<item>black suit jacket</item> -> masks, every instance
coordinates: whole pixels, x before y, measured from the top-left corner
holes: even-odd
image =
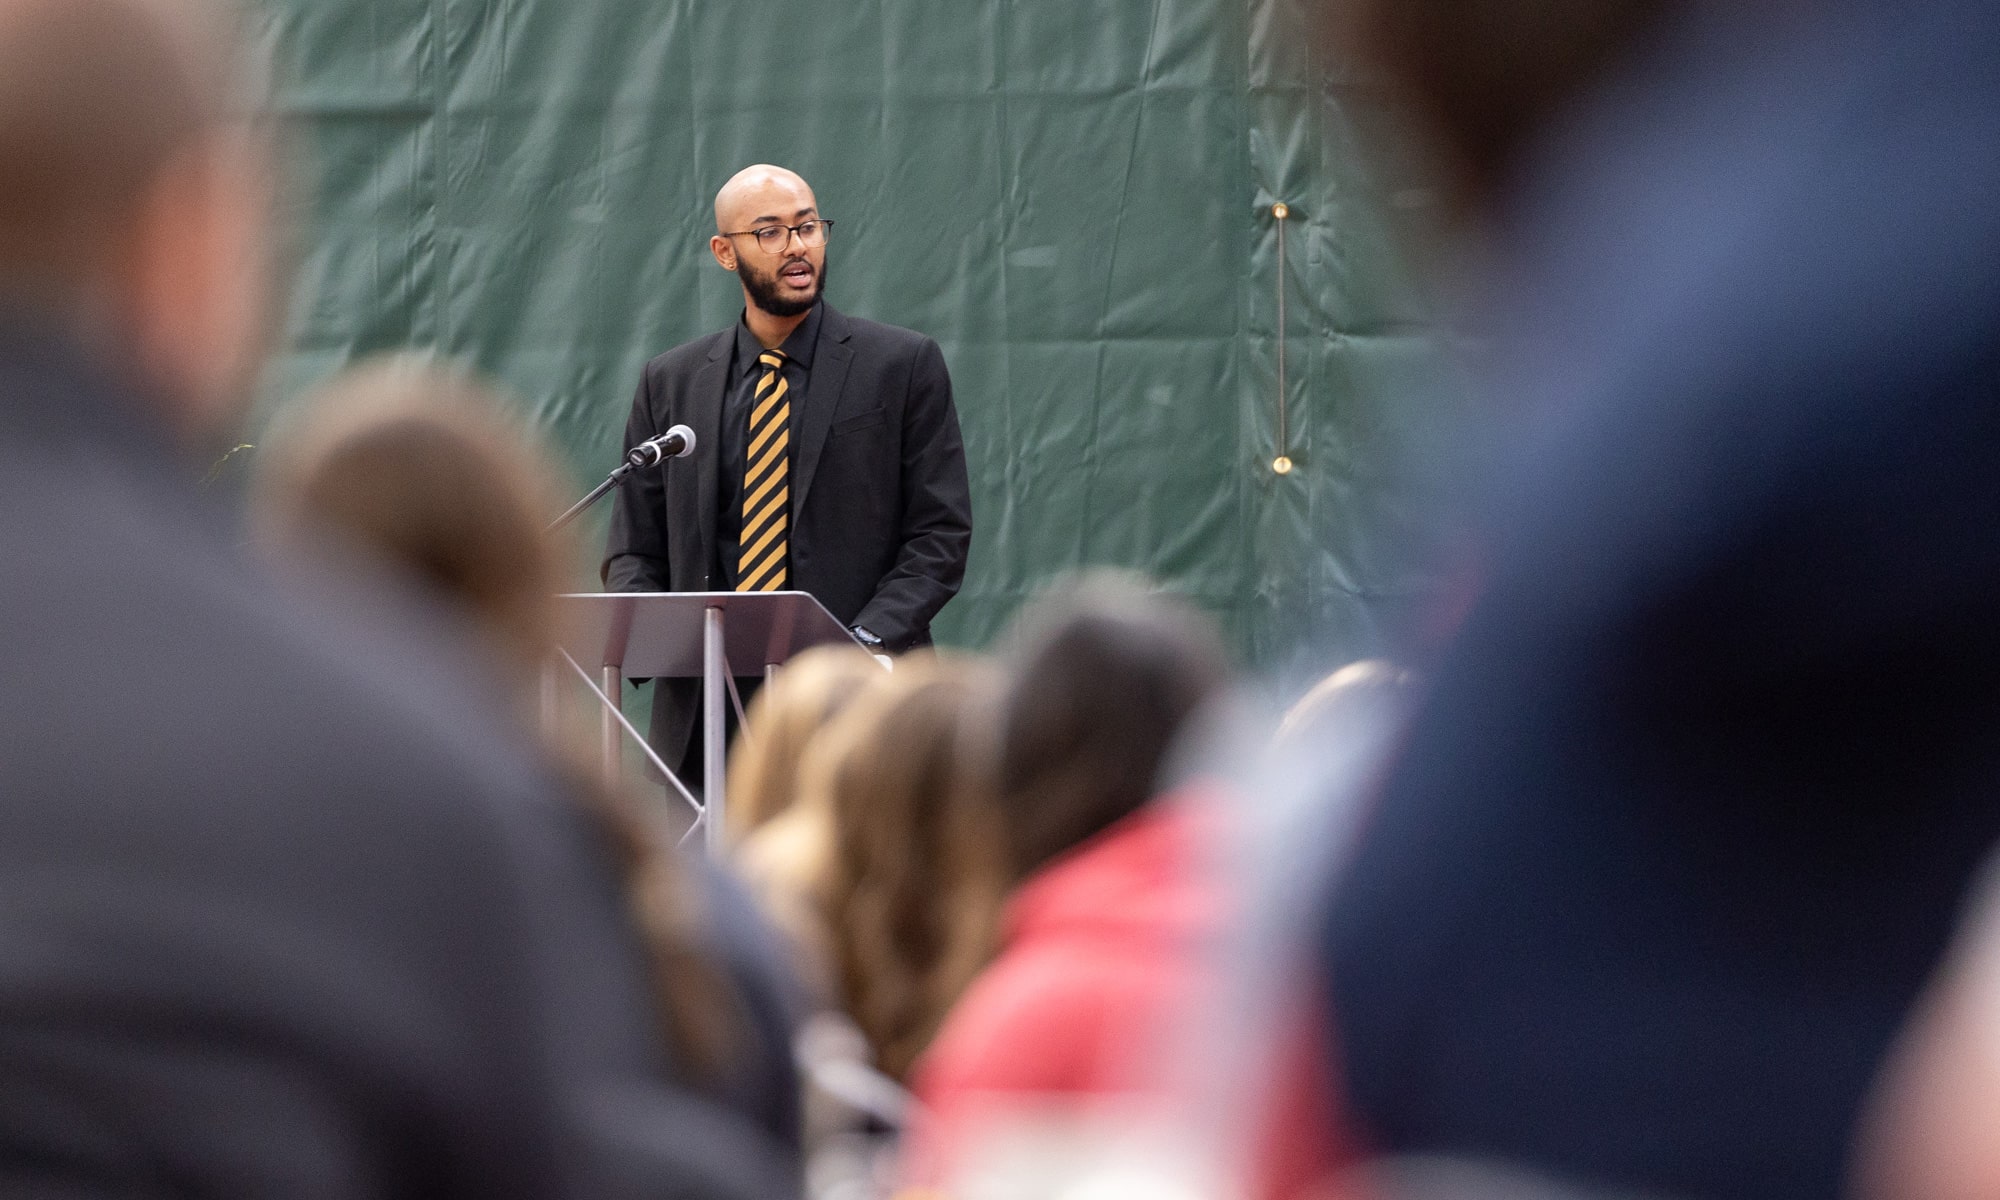
[[[787,1194],[783,1152],[740,1121],[669,1086],[636,937],[598,832],[461,684],[467,665],[412,628],[413,612],[359,588],[310,618],[239,560],[230,530],[173,475],[168,438],[145,428],[144,410],[47,338],[0,322],[0,705],[0,1194],[50,1196],[516,1197]]]
[[[963,446],[945,363],[935,341],[912,331],[847,316],[826,305],[808,384],[793,411],[793,440],[790,587],[811,593],[845,624],[867,627],[895,651],[930,644],[930,622],[962,583],[971,537],[970,501]],[[616,501],[602,577],[612,591],[702,591],[722,588],[713,574],[720,471],[735,468],[718,460],[720,414],[730,379],[734,327],[669,350],[646,364],[625,431],[628,448],[683,423],[696,434],[696,453],[630,479]],[[657,690],[653,726],[655,744],[670,763],[687,747],[696,711],[690,680]]]

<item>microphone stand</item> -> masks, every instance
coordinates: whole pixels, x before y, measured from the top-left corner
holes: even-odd
[[[694,451],[694,431],[686,426],[675,426],[657,437],[626,450],[626,459],[586,496],[574,504],[548,528],[548,532],[555,532],[576,518],[637,470],[666,465],[667,458],[685,458]]]
[[[622,485],[626,478],[640,468],[637,463],[626,461],[615,469],[602,481],[555,520],[548,528],[549,532],[560,530],[592,506],[604,496],[617,487]]]
[[[626,453],[625,461],[602,482],[555,520],[549,527],[550,532],[560,530],[609,492],[623,483],[634,471],[663,466],[669,459],[689,456],[695,446],[695,435],[686,425],[676,425],[659,436],[632,448]]]

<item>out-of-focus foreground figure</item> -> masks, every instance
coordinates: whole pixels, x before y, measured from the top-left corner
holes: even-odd
[[[259,139],[241,120],[227,29],[194,0],[0,0],[0,559],[0,779],[0,1192],[37,1195],[564,1196],[789,1194],[788,1158],[746,1124],[671,1086],[642,956],[600,832],[477,694],[454,685],[462,662],[404,631],[416,620],[396,599],[358,584],[310,616],[245,564],[225,523],[195,498],[182,455],[228,429],[260,352],[270,175]]]
[[[924,1110],[912,1128],[906,1175],[911,1182],[969,1195],[1038,1195],[1035,1160],[1052,1152],[1046,1136],[1087,1146],[1092,1120],[1157,1107],[1170,1078],[1163,1065],[1179,1051],[1168,1040],[1193,991],[1204,952],[1223,919],[1223,900],[1199,864],[1205,835],[1216,823],[1207,789],[1193,783],[1163,795],[1168,757],[1196,713],[1218,696],[1227,679],[1226,660],[1214,633],[1194,610],[1118,577],[1096,577],[1056,590],[1022,614],[1003,651],[1007,682],[992,723],[993,781],[989,799],[1007,894],[999,925],[997,954],[953,1007],[913,1078]]]
[[[985,805],[985,758],[970,752],[988,717],[993,668],[982,660],[925,653],[903,657],[890,674],[871,655],[845,648],[804,654],[761,691],[738,745],[762,766],[760,777],[768,786],[790,776],[797,794],[783,812],[756,829],[740,848],[738,860],[764,908],[786,933],[817,1010],[798,1046],[809,1079],[805,1123],[813,1196],[881,1195],[895,1138],[908,1116],[908,1070],[991,947],[999,889],[998,851]],[[789,770],[769,760],[787,751],[802,756]],[[834,708],[838,713],[815,730],[813,723]]]
[[[1774,5],[1614,4],[1598,48],[1556,74],[1558,92],[1514,106],[1508,90],[1544,88],[1500,66],[1538,47],[1542,5],[1441,3],[1353,0],[1333,6],[1423,115],[1493,237],[1485,318],[1501,336],[1496,401],[1537,424],[1496,496],[1486,589],[1434,683],[1332,900],[1324,941],[1338,1073],[1360,1129],[1384,1154],[1474,1156],[1519,1163],[1591,1186],[1707,1197],[1826,1197],[1842,1192],[1863,1098],[1945,943],[1968,882],[2000,833],[2000,621],[2000,154],[2000,9],[1972,0]]]
[[[392,572],[471,621],[492,668],[526,701],[556,638],[556,597],[565,583],[564,551],[575,549],[560,533],[547,532],[548,512],[560,504],[551,467],[526,434],[506,417],[501,400],[473,378],[414,354],[377,359],[346,371],[301,400],[291,420],[267,438],[260,459],[252,516],[266,540],[285,553],[325,550],[362,559],[359,568]]]
[[[476,653],[498,683],[524,734],[544,739],[572,794],[599,822],[623,871],[633,919],[649,951],[651,989],[675,1080],[729,1104],[788,1147],[799,1142],[798,1091],[791,1059],[793,988],[747,901],[702,859],[677,855],[636,795],[603,781],[585,730],[544,726],[539,685],[558,637],[556,597],[580,551],[565,531],[548,530],[548,516],[560,506],[553,467],[530,432],[511,418],[501,397],[469,374],[405,354],[353,367],[302,400],[292,421],[265,439],[253,514],[272,550],[292,560],[319,558],[321,571],[387,571],[469,626]]]
[[[985,663],[919,654],[902,660],[892,677],[867,658],[877,675],[811,743],[799,771],[799,799],[788,815],[763,827],[745,849],[759,893],[794,938],[799,957],[822,991],[820,1000],[846,1013],[865,1038],[874,1067],[900,1083],[970,974],[983,960],[993,905],[991,850],[968,792],[979,785],[965,751],[968,728],[989,685]]]
[[[852,646],[818,646],[794,657],[771,683],[757,692],[745,714],[751,733],[740,736],[731,748],[727,818],[730,844],[740,848],[764,826],[796,813],[802,763],[814,738],[872,683],[882,681],[888,674],[872,656]]]
[[[733,743],[727,814],[735,843],[732,863],[770,919],[786,936],[794,967],[816,1008],[838,1007],[838,989],[827,906],[826,883],[834,836],[832,807],[822,788],[807,796],[804,785],[818,744],[855,700],[888,683],[891,676],[874,657],[854,646],[821,646],[795,657],[767,686],[760,688],[746,713],[746,726]]]

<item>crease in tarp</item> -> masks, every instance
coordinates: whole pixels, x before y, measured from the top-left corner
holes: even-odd
[[[1096,329],[1099,337],[1095,366],[1095,385],[1091,391],[1091,436],[1085,448],[1083,512],[1084,519],[1079,526],[1080,541],[1071,551],[1071,561],[1082,561],[1092,546],[1091,534],[1099,527],[1096,515],[1096,486],[1101,476],[1099,449],[1103,422],[1107,349],[1103,339],[1111,308],[1112,290],[1117,279],[1117,261],[1125,217],[1129,207],[1130,187],[1147,113],[1145,81],[1151,76],[1154,46],[1159,17],[1159,3],[1155,0],[1148,21],[1148,35],[1140,70],[1139,102],[1132,118],[1132,130],[1118,188],[1118,200],[1110,209],[1109,243],[1102,294],[1097,308]]]

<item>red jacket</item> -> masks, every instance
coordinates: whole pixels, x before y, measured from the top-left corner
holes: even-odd
[[[1049,864],[1016,888],[1003,917],[1003,949],[958,1002],[914,1074],[913,1086],[928,1114],[912,1132],[908,1176],[913,1182],[938,1184],[986,1121],[1039,1099],[1144,1094],[1159,1088],[1162,1041],[1196,982],[1206,940],[1220,919],[1219,892],[1195,871],[1200,819],[1194,805],[1158,800]]]

